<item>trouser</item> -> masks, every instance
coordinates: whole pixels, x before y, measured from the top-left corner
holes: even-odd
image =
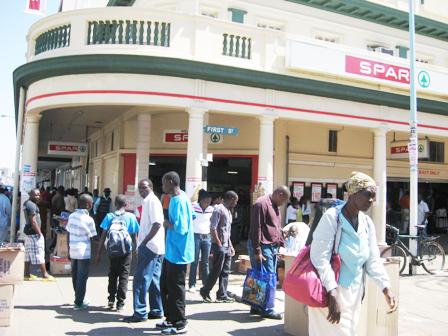
[[[137,250],[138,255],[136,268],[133,280],[133,298],[134,316],[142,318],[146,318],[148,314],[147,311],[147,304],[148,290],[149,292],[149,298],[150,314],[156,316],[163,316],[163,310],[160,283],[161,270],[162,266],[163,256],[155,253],[149,249],[146,245],[141,244]]]
[[[122,257],[110,257],[110,267],[109,274],[108,291],[109,295],[108,300],[110,302],[115,302],[115,297],[117,300],[117,307],[124,306],[128,285],[128,280],[132,258],[132,254],[128,252],[128,254]]]
[[[279,248],[278,244],[260,244],[261,251],[264,258],[263,265],[266,271],[272,273],[276,273],[278,260],[277,255]],[[251,240],[248,240],[247,244],[251,265],[252,268],[261,271],[261,266],[255,257],[255,254]],[[265,313],[270,313],[275,310],[272,308],[268,308]]]
[[[81,305],[84,301],[86,291],[86,287],[88,276],[89,271],[90,259],[71,259],[72,277],[72,282],[75,293],[75,305]]]
[[[174,264],[170,262],[165,258],[163,262],[161,281],[161,290],[164,315],[167,321],[171,323],[176,327],[182,327],[186,325],[187,321],[185,315],[185,285],[187,264]]]
[[[217,299],[227,298],[227,292],[228,280],[230,272],[231,266],[231,262],[230,247],[220,247],[214,243],[212,245],[213,256],[212,263],[212,268],[207,278],[206,283],[204,287],[205,292],[209,294],[219,277],[219,288],[217,292]]]
[[[200,234],[194,233],[195,245],[195,261],[190,265],[189,282],[189,288],[193,287],[196,283],[196,279],[197,269],[199,262],[199,255],[201,255],[201,277],[203,285],[205,286],[205,282],[208,276],[209,272],[209,258],[211,246],[211,238],[210,234]]]

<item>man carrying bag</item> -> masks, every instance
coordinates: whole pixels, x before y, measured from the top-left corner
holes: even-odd
[[[281,230],[281,219],[279,207],[285,204],[290,197],[290,190],[285,186],[281,186],[276,188],[272,194],[266,195],[259,198],[253,206],[249,233],[248,248],[252,269],[260,272],[274,274],[275,276],[277,265],[277,255],[279,247],[283,245],[283,238]],[[281,314],[275,311],[272,303],[271,307],[267,306],[260,310],[258,305],[252,305],[251,310],[251,314],[258,314],[263,317],[273,319],[282,319]],[[272,279],[267,281],[272,284]]]

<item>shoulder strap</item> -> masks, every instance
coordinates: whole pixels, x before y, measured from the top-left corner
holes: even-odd
[[[341,222],[340,217],[342,211],[337,211],[337,218],[336,216],[337,228],[334,243],[334,247],[333,249],[335,254],[337,254],[339,249],[340,242],[342,233],[342,226]]]

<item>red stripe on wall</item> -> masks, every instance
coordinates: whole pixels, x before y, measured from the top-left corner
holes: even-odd
[[[379,122],[385,122],[400,125],[408,125],[408,122],[404,122],[386,119],[352,115],[326,111],[322,111],[284,106],[264,104],[249,102],[217,98],[197,96],[184,94],[169,93],[163,92],[141,91],[119,90],[82,90],[78,91],[64,91],[51,93],[40,95],[30,98],[25,102],[27,107],[31,102],[42,99],[59,96],[70,95],[95,94],[116,94],[137,95],[160,96],[184,99],[197,99],[222,103],[231,104],[277,109],[302,113],[330,116]],[[441,130],[448,130],[448,127],[437,126],[433,125],[418,124],[418,127]]]

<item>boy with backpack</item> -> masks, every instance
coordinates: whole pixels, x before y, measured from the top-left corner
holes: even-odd
[[[112,310],[115,304],[115,299],[117,300],[116,307],[117,311],[122,311],[124,307],[126,296],[128,279],[132,257],[132,251],[133,239],[135,242],[135,236],[139,230],[139,226],[136,218],[134,214],[125,211],[127,203],[126,199],[124,195],[117,195],[115,199],[115,205],[116,211],[112,213],[108,213],[101,223],[102,233],[99,246],[95,260],[97,264],[99,262],[103,245],[105,245],[110,261],[110,265],[108,289],[109,294],[108,301],[108,308]]]

